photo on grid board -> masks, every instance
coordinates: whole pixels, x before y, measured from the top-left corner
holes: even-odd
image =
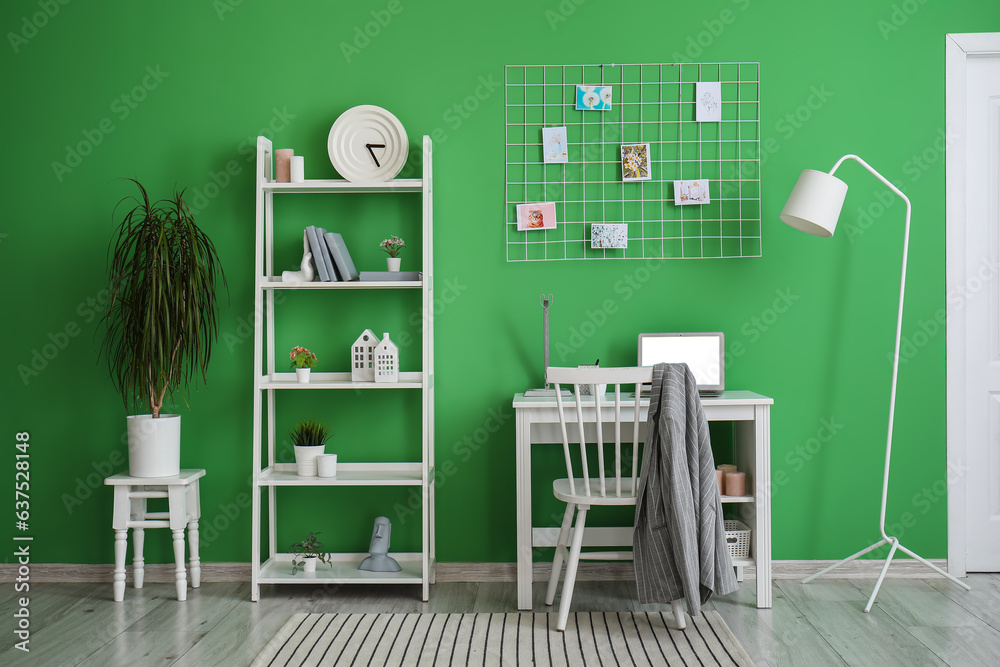
[[[686,180],[674,181],[674,205],[706,204],[710,203],[710,199],[709,180]]]
[[[696,82],[696,122],[706,122],[721,121],[721,82]]]
[[[612,108],[612,86],[593,86],[577,85],[576,110],[595,110],[604,111]]]
[[[551,202],[546,203],[530,203],[517,205],[517,229],[523,231],[550,229],[555,229],[557,226],[555,204]]]
[[[650,180],[652,177],[650,165],[650,144],[644,143],[642,144],[623,144],[621,148],[622,170],[622,181],[635,181]]]
[[[591,249],[626,249],[628,246],[628,225],[623,223],[593,223],[591,231]]]
[[[545,163],[568,163],[568,153],[567,132],[566,127],[560,127],[542,128],[543,159]]]

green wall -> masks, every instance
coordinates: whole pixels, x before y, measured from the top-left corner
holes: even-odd
[[[219,248],[230,289],[206,387],[197,387],[184,414],[182,466],[208,469],[203,485],[203,558],[207,561],[249,561],[254,217],[253,146],[259,132],[305,156],[309,177],[335,177],[324,148],[328,130],[342,110],[365,102],[396,112],[416,146],[419,135],[434,134],[437,297],[437,547],[441,561],[514,561],[514,428],[511,395],[540,382],[539,292],[553,293],[554,363],[633,364],[638,331],[723,330],[731,350],[727,384],[772,396],[773,548],[775,559],[833,559],[875,541],[900,256],[902,206],[855,164],[839,173],[851,186],[840,231],[832,241],[809,237],[778,223],[777,214],[801,168],[827,169],[846,151],[861,155],[911,196],[914,210],[889,520],[912,549],[928,557],[945,557],[945,334],[939,318],[945,305],[944,34],[1000,30],[1000,8],[994,0],[811,3],[713,0],[697,3],[510,0],[504,3],[428,2],[100,2],[4,2],[0,17],[7,44],[0,48],[4,86],[6,212],[0,225],[0,260],[11,283],[3,295],[2,432],[9,445],[0,496],[13,501],[14,433],[30,432],[31,530],[35,562],[111,562],[111,492],[100,484],[106,474],[124,469],[124,408],[98,355],[106,254],[117,202],[131,191],[120,177],[138,177],[157,197],[187,186],[200,222]],[[764,257],[738,260],[505,263],[504,241],[503,68],[506,64],[677,62],[760,61]],[[410,315],[418,305],[407,295],[348,296],[293,294],[283,306],[279,345],[308,344],[333,371],[347,369],[347,346],[362,327],[418,335]],[[414,395],[392,390],[375,406],[354,396],[282,398],[279,433],[300,417],[317,416],[331,425],[343,459],[386,457],[415,445]],[[404,512],[407,493],[290,490],[282,512],[306,509],[307,519],[290,519],[282,544],[316,528],[336,547],[364,549],[371,519],[378,512],[393,516],[398,547],[412,546],[419,528]],[[294,225],[311,220],[342,231],[362,269],[382,263],[376,241],[392,233],[417,236],[416,198],[395,201],[319,198],[281,204],[290,222],[283,268],[294,268]],[[171,561],[167,536],[150,535],[148,560]],[[403,367],[416,367],[416,347],[404,349]],[[609,300],[617,312],[608,318],[595,315]],[[540,502],[535,517],[542,520],[555,509]],[[547,480],[537,480],[536,497],[547,496]],[[412,247],[403,262],[412,269],[418,255]],[[721,448],[729,434],[716,428]]]

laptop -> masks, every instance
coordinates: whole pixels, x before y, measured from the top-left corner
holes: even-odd
[[[638,366],[650,366],[660,363],[687,363],[695,377],[700,395],[709,396],[721,394],[724,390],[724,357],[725,353],[724,334],[720,332],[701,332],[697,333],[644,333],[638,335]],[[642,393],[647,395],[650,391],[650,387],[644,385]]]

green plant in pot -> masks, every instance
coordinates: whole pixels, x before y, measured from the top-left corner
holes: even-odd
[[[316,533],[310,532],[308,536],[300,542],[291,545],[290,550],[293,554],[291,573],[293,576],[300,568],[305,572],[315,572],[317,563],[322,562],[332,565],[331,557],[325,550],[325,545],[316,538]]]
[[[149,410],[149,414],[128,415],[129,473],[138,477],[165,477],[179,474],[180,415],[161,414],[165,398],[188,388],[197,375],[205,382],[213,344],[218,338],[218,287],[225,287],[225,278],[215,247],[205,233],[197,226],[181,190],[168,199],[152,202],[145,188],[136,179],[126,179],[135,183],[141,195],[121,200],[135,204],[123,215],[109,249],[108,309],[103,320],[106,329],[101,351],[106,357],[113,384],[122,395],[126,409]]]
[[[298,476],[313,477],[317,475],[317,468],[316,457],[324,453],[325,443],[331,434],[326,426],[313,420],[299,422],[293,430],[291,434],[297,468]]]

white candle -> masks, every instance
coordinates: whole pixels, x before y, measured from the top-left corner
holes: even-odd
[[[296,156],[292,155],[290,161],[290,182],[295,183],[299,183],[304,182],[304,156]]]

